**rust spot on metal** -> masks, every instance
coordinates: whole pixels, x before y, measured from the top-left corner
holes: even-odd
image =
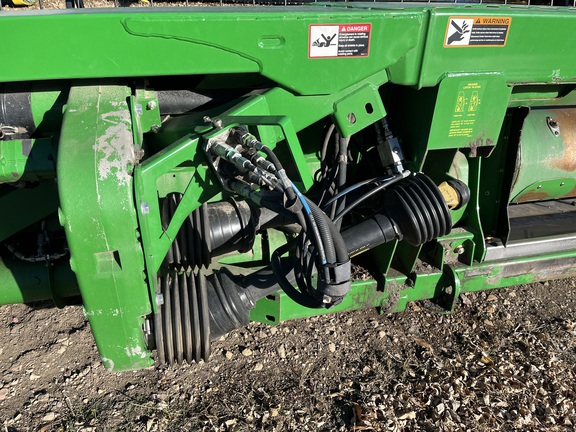
[[[501,274],[501,278],[513,278],[528,274],[534,275],[533,282],[547,280],[571,277],[576,276],[576,265],[573,258],[559,258],[557,259],[542,260],[522,263],[515,263],[505,266]]]
[[[551,165],[554,167],[565,171],[572,172],[576,171],[576,109],[566,109],[562,110],[555,110],[554,119],[558,124],[560,128],[560,138],[562,139],[564,147],[564,151],[561,157],[552,160]]]
[[[469,143],[469,146],[471,150],[470,155],[470,157],[477,157],[477,150],[478,148],[483,146],[484,142],[484,139],[481,137],[476,140]]]
[[[548,194],[544,192],[528,192],[520,196],[516,201],[517,203],[521,203],[528,202],[545,200],[550,198]]]
[[[559,198],[571,198],[576,197],[576,187],[574,187],[571,191]]]
[[[488,157],[494,149],[493,145],[494,141],[489,138],[484,138],[485,132],[483,131],[480,137],[473,141],[469,142],[468,146],[471,150],[469,156],[470,157]]]

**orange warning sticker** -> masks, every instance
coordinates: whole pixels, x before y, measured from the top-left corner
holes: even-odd
[[[449,17],[444,42],[444,47],[466,47],[491,46],[493,47],[504,46],[506,43],[512,19],[511,17]]]

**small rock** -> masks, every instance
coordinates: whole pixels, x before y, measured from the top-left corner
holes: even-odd
[[[277,348],[277,352],[281,359],[282,357],[282,359],[286,358],[286,350],[284,344],[282,344]]]
[[[30,378],[30,380],[34,381],[39,379],[41,377],[37,375],[36,375],[33,373],[32,373],[29,378]]]
[[[226,359],[228,359],[229,360],[233,358],[233,353],[230,351],[226,351],[225,355]]]
[[[386,332],[382,330],[378,333],[379,338],[384,338],[386,336]]]
[[[405,413],[398,417],[399,420],[410,420],[415,419],[416,415],[417,414],[413,411],[411,411],[406,413]]]
[[[279,414],[279,408],[270,408],[270,417],[277,417]]]
[[[331,352],[335,352],[336,350],[336,345],[333,343],[329,343],[328,346],[329,351]]]
[[[490,302],[494,302],[498,301],[498,299],[494,294],[490,294],[487,298],[486,301]]]
[[[228,430],[229,429],[230,429],[237,424],[237,420],[235,419],[231,419],[226,421],[225,420],[224,424]]]
[[[146,425],[146,431],[151,431],[153,427],[155,422],[154,419],[148,419]]]
[[[40,402],[48,402],[50,398],[50,395],[47,393],[41,393],[37,395],[36,400]]]
[[[257,363],[254,368],[254,371],[259,371],[263,370],[263,364],[261,363]]]
[[[1,389],[0,390],[0,401],[1,401],[5,400],[7,395],[8,395],[9,389],[5,388]]]
[[[443,403],[439,403],[436,407],[436,410],[438,414],[442,414],[445,410],[445,405]]]
[[[253,352],[251,349],[247,348],[246,348],[241,351],[241,354],[246,357],[250,356],[254,353]]]
[[[47,414],[42,418],[42,422],[51,422],[55,420],[56,414],[53,412],[51,412]]]

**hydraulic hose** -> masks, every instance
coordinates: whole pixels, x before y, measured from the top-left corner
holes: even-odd
[[[347,171],[347,160],[348,146],[350,138],[344,138],[340,137],[339,141],[338,162],[339,169],[338,170],[338,176],[336,192],[340,192],[342,188],[346,183]],[[346,201],[346,197],[344,195],[338,202],[337,206],[333,210],[332,217],[337,214],[344,210]],[[341,218],[335,223],[339,231],[341,227],[342,221]]]

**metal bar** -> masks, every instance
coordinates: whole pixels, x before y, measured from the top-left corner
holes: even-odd
[[[505,246],[499,241],[495,239],[493,245],[487,246],[485,261],[489,261],[504,260],[526,256],[535,256],[545,254],[576,250],[576,234],[569,236],[556,236],[538,239],[533,239],[521,241],[511,241]]]

